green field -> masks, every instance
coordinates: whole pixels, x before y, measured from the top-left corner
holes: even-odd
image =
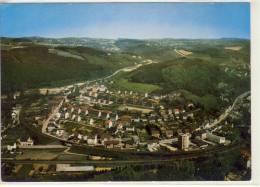
[[[52,160],[56,158],[57,158],[58,155],[64,151],[64,149],[32,149],[24,149],[22,150],[23,154],[19,155],[16,156],[16,159],[19,160],[41,160],[43,159],[48,160]]]
[[[135,92],[148,93],[152,92],[156,90],[159,90],[160,88],[159,86],[152,84],[139,83],[131,82],[129,80],[123,78],[115,80],[113,85],[110,86],[113,88],[123,90],[133,91]]]

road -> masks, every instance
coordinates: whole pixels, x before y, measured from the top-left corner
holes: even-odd
[[[43,123],[42,129],[42,133],[50,137],[54,138],[63,142],[66,142],[72,144],[78,145],[80,144],[68,141],[67,141],[62,138],[56,137],[58,136],[51,135],[47,133],[46,132],[47,127],[50,120],[56,115],[63,103],[67,96],[64,96],[64,97],[59,104],[52,112],[49,116]],[[233,109],[238,101],[240,99],[246,96],[251,92],[249,91],[247,92],[246,92],[237,97],[231,107],[228,108],[214,123],[210,124],[207,128],[211,128],[217,125],[223,121],[230,113]],[[101,78],[94,80],[93,80],[89,82],[93,82],[101,80],[108,79],[114,76],[120,72],[123,71],[131,71],[140,67],[142,66],[144,66],[139,64],[138,65],[130,67],[124,68],[118,70],[112,74],[103,78]],[[147,64],[155,63],[153,62],[145,64],[144,65],[149,65]],[[192,154],[199,155],[199,151],[198,153],[194,153]]]
[[[109,165],[115,167],[123,165],[145,165],[166,164],[170,163],[174,161],[186,159],[191,159],[208,156],[211,156],[217,153],[217,154],[222,153],[227,153],[233,150],[238,149],[242,146],[238,143],[236,144],[231,146],[227,146],[217,147],[216,149],[206,150],[199,152],[187,152],[180,154],[174,155],[170,157],[163,159],[161,157],[157,157],[160,159],[150,158],[140,158],[120,160],[97,160],[99,161],[91,160],[18,160],[7,158],[2,158],[2,162],[5,163],[29,164],[39,163],[44,164],[42,163],[51,164],[76,164],[74,163],[81,164],[85,164],[99,166]]]
[[[155,63],[158,63],[154,61],[149,62],[144,64],[138,64],[134,66],[125,67],[118,70],[113,73],[112,74],[105,77],[96,79],[94,80],[89,81],[87,82],[92,83],[94,82],[108,79],[112,77],[121,72],[127,72],[135,70],[143,66]],[[80,82],[79,84],[81,84]]]
[[[57,114],[61,107],[63,103],[67,96],[65,96],[61,101],[57,107],[55,107],[55,109],[51,112],[53,113],[50,113],[49,117],[43,122],[42,127],[42,133],[46,133],[46,130],[50,120]]]
[[[220,115],[219,118],[212,123],[207,126],[206,125],[206,129],[210,129],[216,126],[226,119],[232,111],[236,105],[239,100],[249,95],[250,93],[250,91],[246,91],[248,92],[245,92],[237,97],[236,98],[231,106],[228,107],[223,114]]]
[[[150,65],[148,64],[157,63],[153,61],[152,61],[144,64],[138,64],[134,66],[126,67],[120,69],[116,71],[110,75],[109,75],[105,77],[96,79],[88,82],[91,83],[102,80],[108,79],[114,76],[120,72],[125,72],[132,71],[141,67],[145,65]],[[42,133],[43,133],[49,136],[54,137],[58,139],[62,140],[64,139],[58,138],[55,136],[48,134],[46,131],[48,125],[50,120],[57,114],[61,107],[64,101],[66,100],[67,96],[64,96],[64,97],[59,104],[50,114],[48,118],[43,122],[42,127]],[[73,84],[72,85],[68,85],[68,86],[72,86]],[[77,84],[81,84],[83,83],[79,83]]]

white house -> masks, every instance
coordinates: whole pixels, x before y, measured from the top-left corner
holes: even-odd
[[[23,146],[33,146],[34,144],[34,142],[30,137],[26,140],[21,139],[23,140],[19,140],[20,145]]]
[[[79,115],[81,113],[81,109],[79,107],[78,112]]]
[[[60,137],[63,136],[64,132],[64,129],[57,129],[56,134],[56,135]]]
[[[81,116],[78,116],[77,121],[80,122],[81,120]]]
[[[65,119],[68,119],[70,116],[69,112],[66,112],[65,115]]]
[[[93,125],[94,123],[94,121],[91,117],[89,124],[90,122],[90,125]]]
[[[77,115],[73,114],[71,119],[73,120],[77,117],[75,116]]]

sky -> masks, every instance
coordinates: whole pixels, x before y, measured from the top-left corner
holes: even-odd
[[[53,4],[55,3],[44,4],[40,3],[36,4],[0,4],[0,35],[8,37],[41,36],[44,37],[82,37],[105,38],[134,38],[138,39],[159,38],[250,38],[250,4],[245,2],[241,3],[67,3]]]

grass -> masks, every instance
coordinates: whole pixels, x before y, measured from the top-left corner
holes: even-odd
[[[32,168],[32,165],[30,164],[24,164],[17,174],[17,177],[27,177]]]
[[[130,82],[126,79],[125,78],[121,78],[119,79],[114,81],[114,85],[113,83],[112,87],[118,89],[133,91],[136,92],[146,93],[150,93],[156,90],[160,89],[160,87],[156,85],[143,83],[138,83]]]
[[[81,155],[77,154],[79,155],[75,154],[62,154],[58,156],[57,159],[58,160],[86,160],[87,158],[87,156]]]
[[[64,51],[56,49],[49,49],[49,53],[51,53],[61,56],[65,57],[69,57],[81,60],[84,60],[84,58],[78,55],[73,54],[69,52]]]
[[[41,159],[48,160],[52,160],[56,158],[63,150],[59,149],[55,150],[53,149],[36,150],[28,149],[27,151],[26,149],[21,151],[24,153],[22,155],[18,155],[16,158],[18,160],[43,160]]]

